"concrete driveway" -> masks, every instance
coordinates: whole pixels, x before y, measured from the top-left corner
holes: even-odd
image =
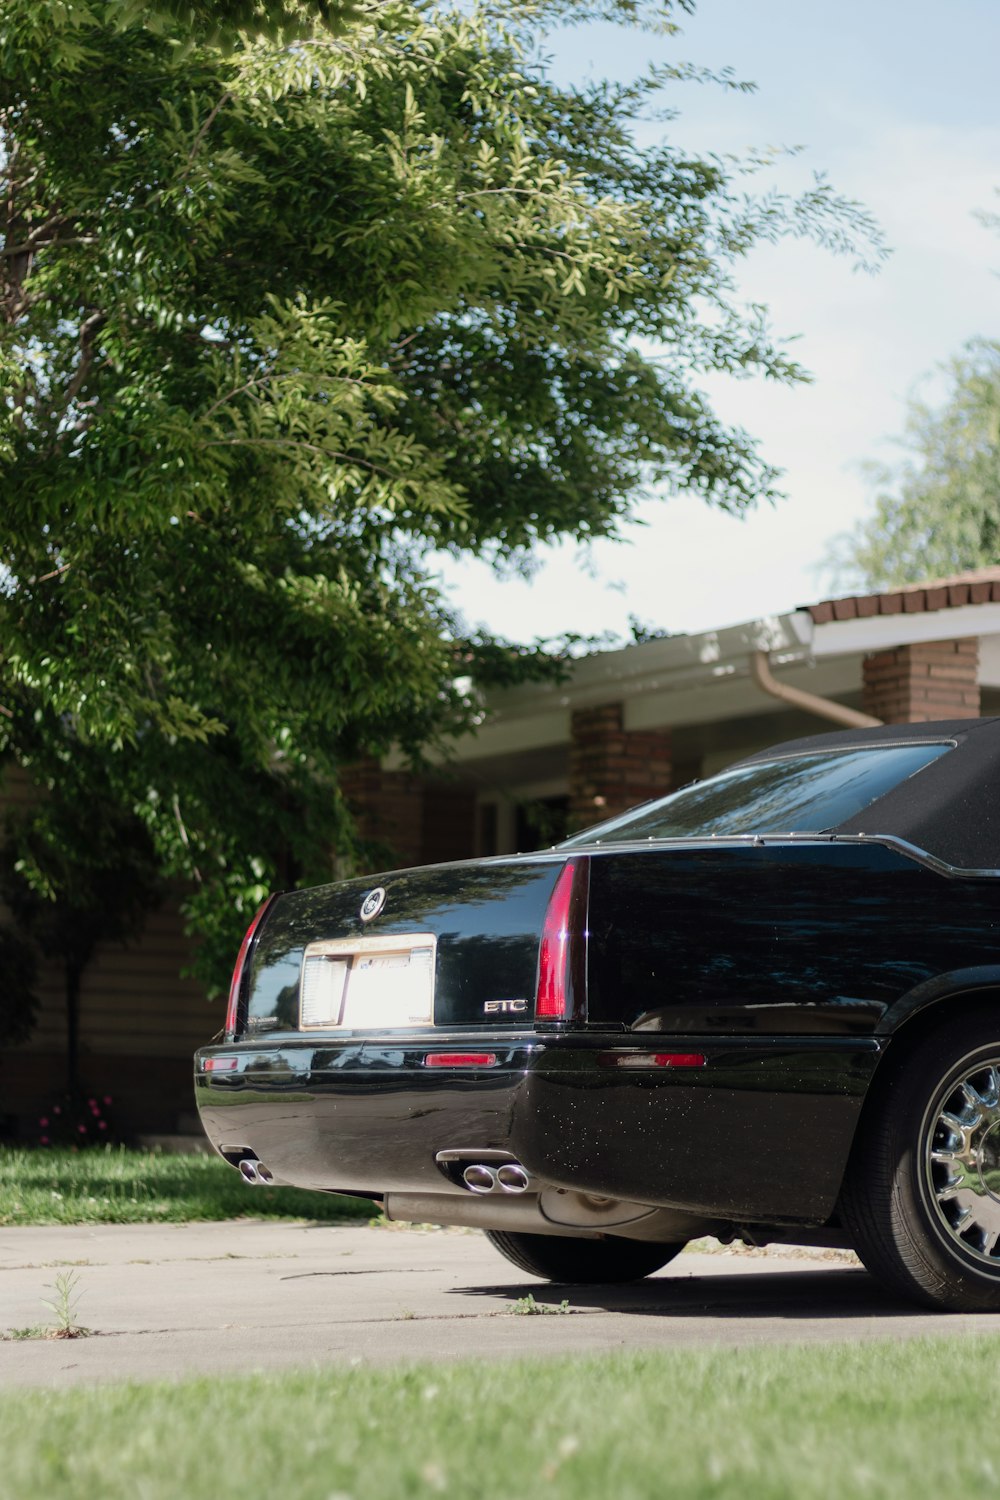
[[[1000,1331],[1000,1316],[929,1314],[887,1297],[851,1259],[826,1253],[685,1253],[653,1278],[621,1288],[558,1287],[521,1275],[476,1232],[238,1222],[221,1224],[22,1228],[0,1228],[0,1332],[53,1321],[44,1304],[60,1272],[75,1272],[79,1322],[93,1330],[91,1337],[68,1340],[36,1338],[5,1342],[0,1357],[0,1386],[59,1385],[102,1379],[149,1379],[347,1363],[599,1352],[618,1349],[742,1345],[780,1341],[812,1342]],[[539,1310],[525,1311],[529,1294]]]

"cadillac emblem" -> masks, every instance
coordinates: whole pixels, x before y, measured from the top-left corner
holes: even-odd
[[[381,887],[376,887],[366,895],[360,909],[360,919],[364,922],[368,922],[377,916],[382,910],[386,901],[386,890]]]

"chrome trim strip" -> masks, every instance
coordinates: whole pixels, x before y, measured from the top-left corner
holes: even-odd
[[[953,865],[897,836],[887,834],[883,835],[868,835],[862,834],[841,837],[842,842],[877,843],[890,848],[948,878],[992,878],[1000,876],[1000,867],[990,867],[978,868]]]
[[[741,846],[768,847],[792,844],[799,847],[811,844],[834,844],[883,845],[949,878],[986,878],[1000,876],[1000,866],[979,868],[952,865],[927,851],[896,835],[875,833],[846,834],[790,831],[752,834],[708,835],[669,839],[650,837],[646,839],[596,842],[587,849],[588,854],[650,852],[656,849],[678,848],[683,849]]]
[[[854,750],[901,748],[924,745],[944,745],[953,749],[958,747],[958,740],[952,736],[928,736],[923,736],[887,738],[883,740],[872,740],[852,746],[848,744],[826,747],[819,747],[812,751],[806,750],[789,751],[781,755],[768,756],[766,751],[760,752],[742,761],[736,762],[726,770],[762,762],[766,758],[773,761],[795,760],[807,755],[830,756],[848,753]]]
[[[469,1050],[481,1045],[492,1050],[512,1050],[528,1047],[534,1050],[549,1044],[550,1037],[533,1030],[480,1029],[432,1031],[425,1027],[379,1031],[337,1031],[321,1032],[269,1031],[228,1043],[211,1043],[198,1049],[195,1060],[220,1052],[244,1057],[265,1050],[289,1050],[334,1051],[365,1045],[395,1050],[436,1051],[455,1049]]]

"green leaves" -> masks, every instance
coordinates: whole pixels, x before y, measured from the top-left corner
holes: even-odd
[[[286,44],[312,36],[319,27],[328,32],[339,32],[356,20],[365,8],[362,0],[265,0],[168,0],[110,0],[107,8],[110,21],[124,30],[141,26],[181,47],[192,39],[214,47],[233,48],[250,39],[263,37],[273,44]]]
[[[838,538],[830,562],[849,587],[878,588],[950,575],[998,563],[1000,552],[1000,344],[984,339],[972,341],[947,367],[949,390],[945,401],[937,409],[918,399],[911,400],[902,446],[908,452],[898,467],[872,466],[870,476],[876,489],[873,513],[853,533]]]
[[[803,202],[748,197],[740,170],[637,139],[636,126],[692,69],[670,60],[632,86],[557,87],[540,60],[537,29],[547,18],[599,14],[669,34],[688,5],[354,3],[240,0],[0,0],[0,481],[4,494],[0,556],[0,752],[29,766],[69,818],[87,783],[61,774],[74,760],[148,837],[162,872],[192,883],[191,918],[207,937],[201,961],[219,975],[245,908],[267,883],[323,879],[352,839],[336,785],[343,764],[396,747],[415,760],[476,721],[479,683],[553,670],[552,657],[469,634],[440,597],[423,559],[438,546],[506,558],[549,538],[612,535],[635,498],[655,486],[692,489],[738,513],[775,489],[751,438],[720,423],[698,388],[707,371],[802,379],[759,313],[735,301],[731,267],[759,238],[807,232],[842,250],[870,241],[868,221],[821,183]],[[68,866],[45,900],[71,880]]]

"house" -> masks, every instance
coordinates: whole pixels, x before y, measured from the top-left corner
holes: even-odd
[[[344,780],[363,833],[385,845],[388,863],[400,866],[535,848],[718,769],[769,744],[849,723],[922,721],[1000,713],[1000,568],[872,594],[827,600],[783,614],[690,635],[673,635],[578,659],[563,682],[527,684],[493,695],[478,731],[456,743],[448,766],[420,778],[390,760],[353,767]],[[140,943],[101,951],[85,977],[81,1022],[82,1071],[94,1088],[114,1097],[120,1119],[134,1131],[170,1132],[190,1109],[191,1053],[222,1025],[224,1002],[208,1002],[194,982],[179,978],[190,954],[176,909],[165,907],[151,918]],[[26,1137],[63,1076],[64,1026],[59,975],[46,974],[40,1022],[31,1041],[7,1052],[0,1063],[0,1116]],[[7,777],[7,799],[29,794],[17,773]]]
[[[788,613],[698,634],[670,636],[578,659],[565,683],[526,684],[494,695],[480,730],[455,745],[453,761],[441,777],[417,779],[392,763],[355,769],[348,786],[366,834],[386,841],[404,864],[535,847],[696,779],[777,741],[864,721],[908,722],[1000,712],[1000,567],[882,593],[823,601]]]

